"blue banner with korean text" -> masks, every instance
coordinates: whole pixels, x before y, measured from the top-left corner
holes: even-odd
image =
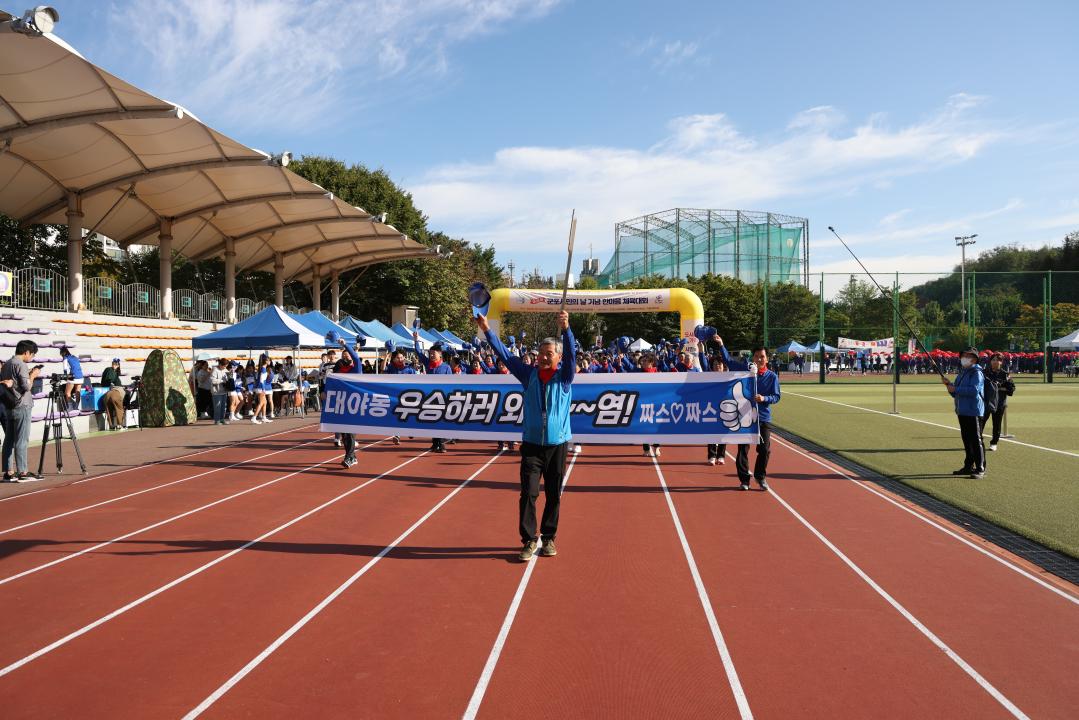
[[[757,444],[758,436],[755,378],[750,372],[713,372],[705,373],[650,373],[577,375],[573,384],[571,426],[574,442],[602,444],[653,443],[697,445],[710,443]],[[322,431],[499,441],[520,440],[524,405],[522,385],[511,375],[385,375],[339,374],[328,376],[321,418]]]

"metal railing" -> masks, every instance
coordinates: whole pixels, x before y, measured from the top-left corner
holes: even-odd
[[[68,310],[67,279],[65,274],[46,268],[33,267],[14,269],[0,265],[0,307],[64,311]],[[148,318],[159,318],[161,313],[161,296],[158,288],[144,283],[122,284],[112,278],[92,277],[84,280],[83,302],[86,308],[96,314]],[[199,293],[189,289],[173,290],[173,313],[178,319],[222,324],[227,322],[226,300],[223,295],[213,292]],[[243,320],[269,307],[273,303],[245,298],[236,298],[236,320]],[[297,313],[309,312],[308,309],[290,305],[286,311]]]

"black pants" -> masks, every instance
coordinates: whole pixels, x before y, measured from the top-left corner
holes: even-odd
[[[765,421],[759,421],[760,441],[757,447],[753,476],[759,481],[766,479],[768,462],[770,455],[770,438],[771,430],[770,423]],[[750,444],[739,444],[736,456],[736,469],[741,484],[748,484],[751,479],[748,462]]]
[[[346,456],[350,456],[354,455],[355,443],[354,435],[350,433],[341,433],[340,437],[342,441]]]
[[[984,446],[981,432],[982,428],[981,418],[977,416],[971,416],[959,415],[958,417],[965,454],[963,469],[975,472],[984,472],[986,467]]]
[[[520,469],[521,489],[519,504],[519,530],[522,543],[526,543],[536,538],[536,501],[539,494],[541,476],[543,480],[545,502],[540,528],[541,537],[545,541],[555,539],[559,517],[561,488],[565,472],[566,460],[569,443],[552,446],[545,446],[524,442],[520,445],[521,459]]]
[[[710,444],[707,446],[708,454],[708,459],[712,459],[714,458],[718,460],[724,458],[726,451],[726,444]]]
[[[992,419],[992,434],[990,443],[995,445],[999,442],[1001,434],[1002,420],[1006,408],[1002,407],[993,412],[987,412],[980,420],[982,430],[983,434],[985,426],[990,418]]]
[[[197,388],[195,397],[196,401],[196,412],[197,416],[204,414],[212,414],[212,396],[211,391],[201,388]]]

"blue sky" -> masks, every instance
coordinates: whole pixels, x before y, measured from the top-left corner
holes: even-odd
[[[262,150],[327,155],[384,169],[414,196],[433,228],[497,247],[499,260],[553,274],[562,268],[570,208],[578,209],[578,256],[591,244],[603,263],[610,257],[616,221],[677,206],[765,210],[810,218],[810,271],[848,272],[855,264],[825,229],[834,224],[874,272],[946,270],[959,261],[953,235],[979,233],[975,251],[1006,243],[1040,246],[1079,228],[1079,62],[1073,50],[1079,2],[946,2],[605,2],[577,0],[463,0],[264,2],[233,0],[58,1],[62,20],[56,31],[84,55],[116,75],[184,106],[221,131]]]

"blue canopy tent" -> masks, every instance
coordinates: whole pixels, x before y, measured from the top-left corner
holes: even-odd
[[[447,330],[438,331],[438,334],[456,344],[463,347],[463,345],[470,342],[463,339],[451,332],[447,328]]]
[[[325,336],[331,331],[335,331],[350,344],[356,343],[356,333],[334,322],[317,311],[304,314],[295,314],[289,313],[288,316],[310,330],[323,336],[325,347],[336,347],[337,343],[330,342]]]
[[[462,350],[463,348],[464,342],[447,333],[434,329],[432,329],[427,332],[440,341],[444,347],[449,347],[455,350]]]
[[[816,354],[821,352],[821,347],[822,343],[818,339],[818,341],[809,346],[805,348],[805,351]],[[839,349],[826,344],[823,344],[824,352],[837,352]]]
[[[405,347],[411,348],[414,342],[412,335],[412,330],[399,322],[390,329],[404,340],[398,340],[398,344],[405,343]],[[436,340],[425,338],[423,333],[420,333],[420,337],[419,341],[422,349],[426,349],[436,342]]]
[[[382,345],[388,340],[392,340],[396,343],[400,342],[398,335],[377,321],[360,321],[350,317],[346,317],[339,324],[363,336],[374,340],[375,344]]]
[[[326,345],[324,336],[306,327],[292,318],[274,304],[240,322],[217,331],[192,338],[192,349],[260,350],[264,349],[312,347],[322,348]]]
[[[794,340],[790,340],[789,342],[776,348],[775,353],[807,352],[808,348]]]

